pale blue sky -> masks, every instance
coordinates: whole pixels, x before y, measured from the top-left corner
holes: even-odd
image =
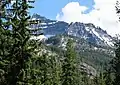
[[[50,19],[56,19],[57,13],[59,13],[63,7],[69,3],[70,2],[79,2],[81,6],[86,6],[90,9],[87,10],[87,12],[91,11],[92,7],[93,9],[94,1],[92,0],[36,0],[34,4],[32,5],[36,8],[31,9],[30,13],[31,11],[31,14],[36,13],[37,13]]]

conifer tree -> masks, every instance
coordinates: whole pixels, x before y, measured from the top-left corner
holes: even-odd
[[[116,46],[115,52],[115,56],[111,62],[114,76],[114,80],[113,85],[120,85],[120,42],[119,38],[116,42],[115,46]],[[116,12],[119,16],[120,10],[120,5],[119,1],[117,1],[116,6],[116,11],[118,12]],[[120,20],[120,17],[119,18]]]
[[[120,67],[119,69],[120,65],[120,42],[116,44],[115,56],[112,61],[111,64],[112,64],[113,72],[115,78],[114,79],[113,85],[120,85]]]
[[[103,72],[100,72],[99,77],[99,85],[106,85]]]
[[[4,30],[0,32],[6,34],[6,37],[4,36],[3,40],[5,40],[3,43],[5,44],[3,45],[0,43],[1,46],[5,46],[5,47],[2,48],[6,48],[4,53],[5,55],[2,56],[2,61],[6,61],[7,62],[4,66],[5,73],[4,75],[4,79],[6,83],[5,85],[20,85],[29,84],[28,79],[28,70],[30,66],[29,65],[29,61],[30,61],[32,56],[32,52],[34,51],[35,46],[31,43],[32,41],[30,39],[30,32],[28,28],[29,24],[28,20],[31,18],[28,15],[28,8],[30,8],[32,7],[28,5],[28,1],[26,0],[13,0],[16,2],[12,4],[11,5],[11,0],[4,0],[5,5],[7,3],[10,7],[10,9],[8,9],[6,5],[5,10],[11,11],[10,12],[10,14],[5,15],[4,18],[6,19],[6,23],[5,21],[2,26],[3,26]],[[4,42],[8,43],[6,45]],[[3,32],[5,29],[5,33]],[[7,42],[10,41],[11,43]],[[1,19],[0,21],[2,21]],[[2,40],[0,41],[2,42]]]
[[[9,25],[5,11],[6,11],[6,7],[9,3],[9,2],[5,0],[1,0],[0,3],[0,85],[7,85],[7,82],[5,78],[5,75],[8,71],[9,64],[9,60],[8,57],[12,41],[11,42],[11,38],[12,40],[10,30],[8,30],[9,26]]]
[[[111,69],[110,69],[106,70],[106,72],[104,73],[104,77],[105,83],[107,85],[113,85],[113,82]]]
[[[73,46],[73,41],[70,39],[69,38],[66,46],[66,51],[67,49],[65,56],[64,55],[65,58],[63,62],[62,69],[62,85],[78,85],[76,81],[77,77],[77,72],[76,74],[77,70],[76,65],[77,67],[76,62],[76,54],[74,50],[75,50]]]

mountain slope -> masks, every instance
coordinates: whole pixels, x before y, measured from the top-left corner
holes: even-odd
[[[30,19],[35,20],[41,20],[41,23],[39,25],[35,25],[31,26],[34,28],[38,27],[42,28],[44,35],[47,35],[45,36],[50,35],[54,35],[61,34],[65,33],[65,32],[68,27],[68,23],[61,21],[51,20],[41,16],[37,14],[33,14],[32,18]]]
[[[62,54],[66,49],[66,45],[67,41],[69,38],[73,40],[74,42],[75,49],[78,55],[78,56],[82,62],[86,63],[97,69],[98,69],[102,66],[107,66],[107,65],[113,57],[114,56],[114,52],[112,48],[108,47],[103,47],[93,44],[90,43],[85,40],[86,39],[75,37],[76,36],[61,35],[58,35],[51,37],[47,40],[46,39],[46,44],[51,47],[52,45],[52,50],[56,51],[57,48],[57,50],[59,49],[63,50]],[[61,51],[58,52],[61,53]]]
[[[111,36],[104,30],[99,27],[97,27],[90,23],[85,23],[77,22],[68,24],[68,23],[61,21],[51,20],[41,16],[37,14],[34,14],[31,19],[34,20],[41,20],[41,23],[39,24],[35,24],[30,26],[30,28],[34,28],[32,29],[38,28],[42,28],[42,31],[45,36],[50,36],[46,39],[45,43],[48,47],[50,46],[52,50],[57,51],[60,53],[64,52],[65,50],[66,45],[68,38],[70,38],[74,40],[76,50],[78,54],[78,55],[84,63],[86,63],[91,66],[97,68],[95,69],[99,69],[102,66],[100,65],[104,65],[108,64],[111,59],[112,57],[113,59],[114,54],[113,47],[112,49],[113,43],[113,37]],[[37,39],[40,38],[39,36]],[[58,51],[61,50],[63,51]]]
[[[99,27],[95,27],[94,25],[90,23],[86,24],[78,22],[74,22],[76,23],[72,23],[69,25],[68,32],[67,30],[68,35],[70,35],[83,38],[87,40],[88,42],[103,46],[110,45],[108,46],[113,46],[112,40],[114,40],[111,38],[113,37],[108,34],[107,33],[107,32],[103,30]]]
[[[104,30],[99,27],[94,27],[96,26],[90,23],[82,23],[78,22],[72,23],[69,24],[63,21],[59,21],[53,20],[48,19],[37,14],[33,14],[32,18],[30,19],[35,20],[39,20],[37,19],[41,20],[41,23],[36,25],[32,25],[31,28],[42,28],[42,30],[45,36],[53,36],[61,34],[65,34],[73,36],[80,38],[84,38],[86,40],[90,43],[91,43],[101,46],[113,46],[113,40],[112,36],[111,36]]]

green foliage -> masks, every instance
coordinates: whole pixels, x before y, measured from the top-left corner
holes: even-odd
[[[2,48],[0,50],[0,54],[1,62],[0,60],[1,70],[1,76],[2,76],[0,80],[1,80],[2,85],[19,85],[27,84],[26,77],[27,79],[27,69],[29,69],[29,67],[27,67],[28,63],[32,56],[32,53],[34,49],[29,49],[29,47],[34,47],[30,42],[30,33],[27,26],[29,25],[28,21],[30,17],[28,15],[27,11],[29,7],[29,6],[26,0],[16,0],[16,2],[11,6],[9,10],[13,9],[12,10],[14,11],[11,11],[12,16],[8,16],[10,15],[6,13],[8,15],[4,15],[4,17],[0,20],[2,25],[0,27],[0,33],[1,35],[0,45]],[[5,9],[9,9],[7,7],[6,5],[10,5],[10,2],[6,2],[8,3],[5,5]],[[4,81],[4,84],[3,83]]]
[[[76,78],[77,80],[77,71],[76,58],[76,54],[73,47],[73,43],[71,39],[69,39],[67,43],[66,50],[67,50],[64,58],[65,58],[63,62],[62,69],[63,73],[62,71],[62,85],[75,85],[73,84],[77,85]]]
[[[120,53],[120,43],[117,44],[117,48],[115,52],[116,54],[112,62],[112,66],[113,74],[107,70],[104,74],[103,70],[95,76],[90,77],[92,75],[88,74],[87,69],[83,70],[80,69],[80,65],[82,57],[83,55],[84,59],[84,63],[88,63],[89,61],[89,65],[92,62],[94,66],[94,64],[101,65],[105,64],[106,66],[106,62],[111,58],[108,57],[112,56],[102,51],[97,51],[86,48],[88,47],[94,47],[94,44],[90,45],[90,46],[82,39],[78,39],[78,47],[76,46],[76,42],[72,42],[77,38],[71,36],[67,36],[68,41],[66,45],[66,46],[65,50],[61,50],[63,49],[56,47],[61,44],[61,36],[53,37],[49,39],[48,39],[47,43],[51,44],[52,42],[53,46],[42,46],[41,42],[37,42],[37,40],[31,40],[30,37],[34,35],[37,36],[41,34],[32,34],[34,30],[34,32],[40,30],[40,28],[31,30],[28,28],[31,23],[29,22],[30,18],[28,14],[28,8],[32,8],[27,2],[27,0],[15,0],[15,2],[11,7],[11,3],[6,0],[4,1],[7,1],[4,5],[2,10],[5,10],[9,8],[10,5],[10,7],[12,16],[8,14],[7,13],[7,12],[3,13],[2,16],[0,14],[0,85],[115,85],[119,85],[120,83]],[[112,84],[113,80],[114,78],[115,80],[113,84]],[[80,49],[84,49],[81,52]],[[76,55],[78,51],[79,55]],[[69,39],[70,37],[74,40]],[[37,22],[32,23],[33,24]],[[74,51],[77,50],[77,52]]]
[[[104,73],[104,77],[106,85],[113,85],[113,77],[110,69],[108,70]]]
[[[115,56],[111,62],[112,72],[112,73],[114,77],[113,80],[114,78],[113,85],[120,85],[120,41],[118,37],[118,40],[116,42],[115,47],[116,45]],[[120,6],[119,8],[120,4],[118,0],[116,3],[116,13],[119,14],[120,12]],[[120,18],[119,17],[119,19],[120,19]]]
[[[74,49],[75,47],[75,50],[78,54],[77,61],[79,58],[79,61],[83,60],[81,61],[84,62],[90,65],[96,69],[97,69],[98,71],[103,64],[105,68],[106,67],[108,66],[110,61],[112,60],[113,56],[114,55],[110,52],[114,49],[111,48],[101,47],[98,46],[98,47],[95,46],[97,45],[92,44],[92,45],[90,44],[86,41],[84,39],[71,36],[68,37],[67,35],[59,35],[52,37],[47,40],[46,41],[47,45],[48,43],[50,48],[51,47],[52,50],[56,52],[60,55],[64,55],[62,54],[65,53],[64,48],[64,46],[67,41],[67,40],[69,37],[72,38],[75,44]],[[53,43],[56,42],[56,44]],[[95,48],[97,48],[96,51]]]
[[[120,67],[119,69],[120,65],[120,42],[116,43],[115,57],[114,57],[110,63],[111,63],[112,72],[110,73],[112,73],[114,77],[113,76],[114,82],[113,80],[113,85],[119,85],[120,83]]]

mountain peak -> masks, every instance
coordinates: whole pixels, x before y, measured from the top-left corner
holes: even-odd
[[[113,45],[112,41],[112,39],[113,41],[112,36],[109,35],[106,31],[99,27],[96,27],[94,24],[90,23],[73,22],[72,22],[69,24],[63,21],[59,21],[47,19],[46,17],[41,16],[37,14],[33,14],[32,19],[38,19],[42,21],[39,26],[39,27],[43,29],[44,35],[45,35],[49,36],[48,35],[52,36],[54,35],[65,34],[77,37],[83,38],[88,41],[88,42],[97,44],[98,45],[104,46],[108,45],[106,46],[111,46]]]
[[[88,24],[84,23],[86,24],[78,22],[77,22],[70,24],[68,30],[67,31],[68,35],[70,35],[83,38],[87,40],[88,40],[88,42],[92,43],[96,43],[98,45],[104,45],[102,46],[106,45],[113,46],[112,39],[113,41],[112,37],[113,36],[111,36],[104,30],[99,27],[95,27],[95,25],[91,23],[86,23]]]

